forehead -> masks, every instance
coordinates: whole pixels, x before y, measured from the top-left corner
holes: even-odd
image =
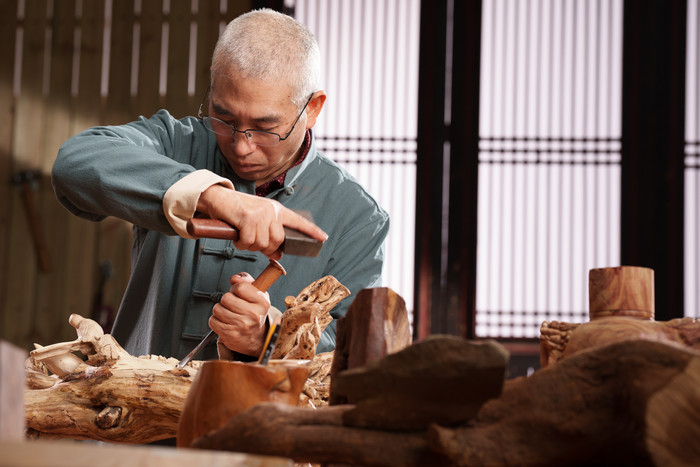
[[[291,110],[295,112],[296,108],[292,102],[291,97],[292,96],[290,87],[262,81],[244,78],[234,75],[230,77],[217,77],[213,79],[210,98],[215,108],[229,112],[244,112],[248,114],[262,114],[278,113],[283,114]]]

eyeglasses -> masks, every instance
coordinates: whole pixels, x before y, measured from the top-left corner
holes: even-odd
[[[236,133],[242,133],[245,137],[248,143],[263,146],[277,146],[280,142],[285,140],[289,137],[307,106],[313,96],[313,92],[309,97],[301,111],[298,115],[289,131],[283,136],[277,133],[261,130],[248,129],[244,130],[238,130],[235,126],[228,123],[217,118],[206,115],[203,110],[210,91],[209,87],[202,102],[199,107],[198,116],[203,122],[208,130],[216,134],[224,136],[232,136]]]

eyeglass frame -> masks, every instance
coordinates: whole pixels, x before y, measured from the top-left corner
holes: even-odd
[[[275,147],[288,138],[294,130],[295,127],[311,100],[316,92],[312,92],[299,114],[297,116],[291,128],[284,137],[277,133],[272,131],[250,129],[240,130],[234,126],[222,120],[204,113],[203,108],[211,90],[211,84],[207,89],[198,110],[198,118],[202,120],[208,130],[215,134],[223,136],[232,136],[237,133],[241,133],[245,136],[247,143],[268,147]],[[276,144],[270,145],[255,143],[251,141],[255,133],[262,133],[277,136],[278,140]],[[205,118],[219,122],[233,129],[230,135],[223,134],[215,132],[212,126],[205,123]]]

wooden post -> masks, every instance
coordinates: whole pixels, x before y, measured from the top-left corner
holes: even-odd
[[[616,267],[593,269],[589,271],[589,312],[590,320],[613,316],[623,316],[654,320],[654,270],[643,267],[621,266]]]
[[[24,390],[26,377],[24,365],[27,355],[23,350],[5,341],[0,340],[0,441],[20,441],[24,439],[25,424],[24,401]]]

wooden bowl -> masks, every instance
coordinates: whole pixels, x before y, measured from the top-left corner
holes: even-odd
[[[275,361],[272,365],[215,360],[204,362],[198,371],[187,396],[178,424],[177,447],[189,447],[194,440],[225,425],[233,416],[259,403],[268,401],[296,405],[309,373],[308,361]]]

